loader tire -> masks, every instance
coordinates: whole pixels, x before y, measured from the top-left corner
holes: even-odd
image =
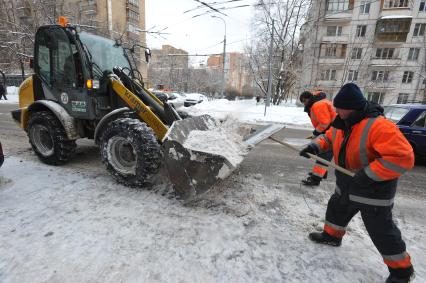
[[[162,156],[162,150],[152,129],[138,119],[126,118],[121,118],[111,122],[104,131],[101,138],[101,158],[107,169],[114,178],[121,184],[132,187],[145,187],[150,185],[150,178],[158,172],[161,164]]]
[[[27,132],[32,148],[40,160],[45,163],[51,165],[60,165],[66,163],[72,156],[75,152],[76,146],[75,140],[68,139],[66,132],[61,123],[54,114],[48,111],[40,111],[31,115],[28,124]]]

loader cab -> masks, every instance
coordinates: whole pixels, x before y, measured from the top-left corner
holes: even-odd
[[[62,105],[73,117],[84,119],[92,119],[94,115],[93,110],[89,108],[90,102],[87,94],[92,90],[86,88],[85,82],[91,79],[90,69],[83,67],[87,65],[87,60],[84,55],[81,45],[75,38],[75,30],[57,25],[48,26],[42,27],[37,31],[35,40],[34,61],[34,69],[35,73],[34,80],[34,100],[45,99],[55,101]]]

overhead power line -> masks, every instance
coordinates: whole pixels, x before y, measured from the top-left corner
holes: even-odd
[[[221,12],[215,8],[208,4],[199,0],[193,0],[207,7],[216,12],[225,16],[227,16],[226,14]]]

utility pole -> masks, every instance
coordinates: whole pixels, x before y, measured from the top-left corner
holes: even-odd
[[[222,80],[222,87],[221,94],[223,98],[225,96],[226,86],[226,71],[225,67],[226,59],[226,23],[224,19],[220,17],[216,16],[213,15],[212,18],[217,18],[223,21],[225,29],[223,45],[223,61]]]
[[[266,108],[270,106],[270,102],[272,90],[272,60],[273,46],[274,26],[274,20],[272,20],[272,24],[271,37],[269,52],[268,65],[269,72],[268,77],[268,83],[267,94],[265,103],[265,107],[264,116],[266,116]]]
[[[222,86],[222,92],[221,94],[223,98],[225,96],[226,86],[226,71],[225,67],[226,59],[226,34],[225,32],[224,38],[223,55],[223,69]]]

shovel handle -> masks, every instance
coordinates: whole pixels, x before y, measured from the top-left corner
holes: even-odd
[[[355,175],[354,173],[336,164],[322,158],[316,155],[315,155],[308,153],[307,153],[310,158],[311,158],[327,165],[334,168],[342,173],[352,177]],[[279,140],[272,136],[271,136],[268,138],[297,152],[301,151],[296,147],[285,142]]]

